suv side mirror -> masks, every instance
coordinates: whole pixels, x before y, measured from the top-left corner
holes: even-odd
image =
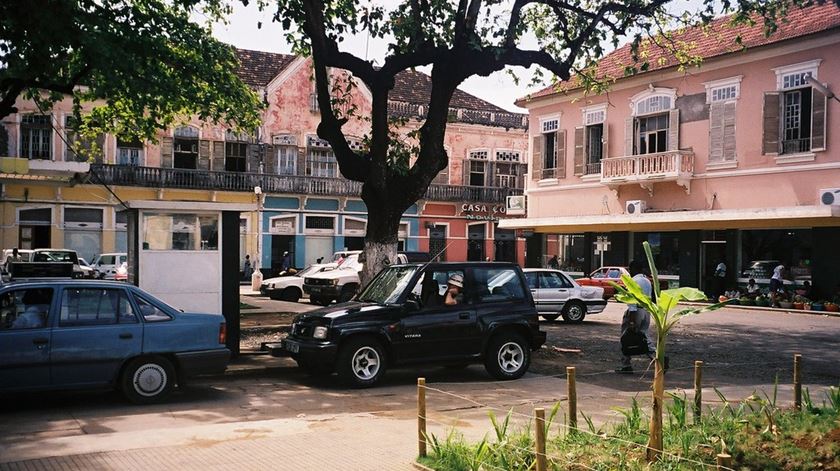
[[[410,300],[406,300],[403,306],[406,312],[415,312],[420,310],[420,305],[418,301],[417,300],[409,299]]]

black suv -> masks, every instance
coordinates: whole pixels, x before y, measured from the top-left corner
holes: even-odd
[[[481,362],[493,377],[504,380],[520,378],[530,366],[530,353],[545,343],[546,333],[539,330],[538,315],[521,269],[515,264],[490,262],[393,265],[381,271],[353,301],[303,314],[295,318],[289,336],[280,343],[266,345],[274,356],[291,356],[301,367],[314,374],[330,374],[335,372],[352,387],[372,386],[381,379],[388,366],[437,363],[458,366]]]

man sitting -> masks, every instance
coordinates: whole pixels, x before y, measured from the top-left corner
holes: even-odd
[[[454,274],[447,280],[447,290],[444,296],[444,304],[448,306],[453,305],[461,304],[463,300],[463,276],[459,274]]]

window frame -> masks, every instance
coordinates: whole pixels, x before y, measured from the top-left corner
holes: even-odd
[[[122,287],[99,287],[78,285],[76,286],[62,286],[58,309],[59,314],[57,324],[57,328],[86,327],[93,327],[123,325],[135,325],[141,323],[136,311],[137,309],[132,301],[131,297],[126,289]],[[113,291],[124,297],[131,311],[133,321],[124,321],[127,317],[122,316],[119,309],[115,311],[114,322],[101,323],[93,322],[74,322],[64,323],[62,314],[64,306],[65,297],[67,293],[74,290],[81,291],[93,291],[98,292]],[[98,307],[101,307],[103,294],[100,294]],[[78,318],[78,311],[76,317]]]
[[[51,328],[51,324],[54,317],[55,307],[56,288],[51,286],[31,286],[29,287],[13,287],[3,292],[2,296],[19,291],[40,290],[49,290],[51,293],[49,301],[47,304],[47,310],[46,315],[43,320],[43,325],[36,327],[27,327],[13,328],[11,323],[8,327],[0,328],[0,332],[10,332],[31,331],[41,329],[47,329]],[[15,319],[17,319],[17,313],[15,313]],[[26,309],[22,312],[25,313]]]
[[[30,160],[55,160],[55,156],[53,147],[54,117],[51,113],[46,114],[31,112],[19,113],[20,119],[18,125],[18,155],[22,158]],[[38,136],[40,154],[34,158],[32,154],[33,146],[35,136],[31,134],[27,137],[28,145],[24,146],[24,133],[37,132]],[[45,117],[48,124],[40,123],[26,123],[27,118],[36,116]],[[42,156],[44,145],[47,151],[46,156]],[[24,152],[24,148],[28,149],[25,156]],[[44,141],[46,136],[46,144]]]

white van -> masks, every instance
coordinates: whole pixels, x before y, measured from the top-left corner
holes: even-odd
[[[124,263],[127,263],[127,253],[104,253],[106,254],[101,254],[95,258],[92,265],[94,269],[98,271],[100,279],[114,280],[117,269]]]

